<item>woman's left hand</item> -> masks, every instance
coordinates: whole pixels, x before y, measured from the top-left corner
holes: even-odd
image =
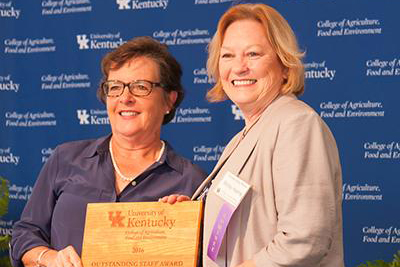
[[[167,203],[171,204],[175,204],[177,202],[190,201],[190,197],[189,197],[185,195],[181,195],[173,194],[174,195],[165,196],[159,199],[159,202]]]
[[[256,267],[256,266],[252,260],[248,260],[244,262],[243,262],[240,264],[235,267]]]

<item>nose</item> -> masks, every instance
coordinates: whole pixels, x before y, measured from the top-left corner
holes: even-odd
[[[122,95],[120,95],[119,100],[120,102],[125,104],[130,103],[132,103],[136,101],[135,97],[134,95],[130,93],[128,86],[125,85]]]
[[[233,64],[233,68],[232,69],[235,74],[246,74],[249,70],[248,62],[247,58],[242,56],[237,56],[239,57],[236,57]]]

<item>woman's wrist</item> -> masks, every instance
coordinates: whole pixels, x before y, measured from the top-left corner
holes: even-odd
[[[36,266],[35,264],[35,267],[47,267],[52,266],[52,262],[54,261],[56,256],[57,256],[57,251],[49,248],[47,248],[46,251],[41,251],[42,255],[39,262],[38,261]],[[39,257],[36,259],[39,260]]]
[[[43,265],[42,259],[45,254],[50,251],[50,248],[45,248],[40,251],[36,260],[36,266],[34,267],[43,267],[43,266],[45,267],[45,265]]]

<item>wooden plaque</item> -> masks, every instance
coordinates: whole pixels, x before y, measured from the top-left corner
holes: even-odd
[[[88,204],[87,209],[82,252],[83,267],[124,266],[128,267],[145,266],[157,267],[170,266],[196,266],[198,254],[200,230],[202,215],[202,201],[184,201],[173,205],[157,202],[135,202],[113,203],[94,203]]]

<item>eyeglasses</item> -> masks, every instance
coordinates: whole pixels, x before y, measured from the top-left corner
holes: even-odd
[[[145,80],[138,80],[127,83],[122,82],[117,80],[109,80],[111,81],[106,81],[101,84],[101,87],[106,95],[109,97],[118,97],[122,95],[124,91],[125,87],[128,87],[130,93],[135,96],[147,96],[151,93],[153,88],[156,87],[163,87],[163,84],[157,82],[153,82]]]

